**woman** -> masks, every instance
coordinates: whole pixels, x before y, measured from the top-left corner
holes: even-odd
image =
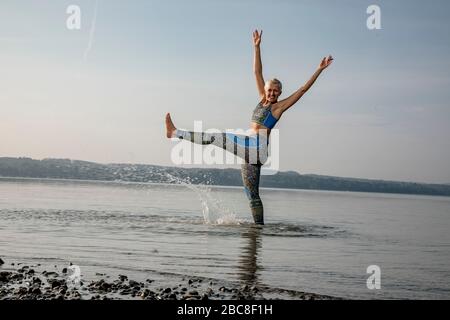
[[[259,184],[261,167],[267,159],[268,139],[271,130],[279,120],[286,110],[295,104],[309,89],[314,83],[321,73],[324,70],[333,62],[332,56],[324,57],[314,74],[307,82],[291,95],[287,98],[280,101],[278,99],[282,92],[282,83],[277,79],[273,79],[265,82],[263,77],[260,47],[262,32],[253,31],[254,55],[254,72],[256,79],[257,88],[261,99],[253,112],[251,126],[250,124],[252,134],[246,136],[227,133],[213,133],[193,132],[176,129],[171,119],[169,112],[166,116],[166,134],[168,138],[174,138],[185,139],[197,144],[211,144],[233,153],[246,161],[242,166],[241,171],[245,191],[250,202],[250,206],[255,224],[264,224],[263,205],[259,195]]]

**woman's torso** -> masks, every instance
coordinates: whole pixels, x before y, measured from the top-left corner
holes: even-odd
[[[279,121],[279,119],[281,116],[278,111],[277,108],[276,103],[274,104],[271,103],[264,98],[260,101],[260,102],[257,107],[262,107],[265,109],[270,109],[271,114],[276,121],[275,123]],[[252,120],[250,126],[250,128],[253,132],[258,133],[260,129],[261,130],[267,130],[267,135],[269,135],[272,129],[267,127],[261,123],[256,122]]]

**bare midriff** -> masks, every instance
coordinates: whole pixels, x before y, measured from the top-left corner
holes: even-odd
[[[271,135],[270,134],[271,129],[268,128],[262,125],[255,122],[251,122],[250,128],[256,135],[259,131],[260,130],[267,130],[267,136]]]

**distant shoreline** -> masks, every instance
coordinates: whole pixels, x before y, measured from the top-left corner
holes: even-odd
[[[9,178],[48,179],[55,179],[81,181],[94,181],[132,183],[154,183],[187,184],[229,187],[242,187],[242,180],[240,170],[232,168],[198,168],[168,167],[155,165],[133,164],[102,164],[78,160],[64,159],[52,159],[36,160],[29,158],[14,158],[0,157],[0,177]],[[434,184],[352,178],[347,178],[309,174],[302,174],[292,171],[274,173],[274,175],[262,175],[260,187],[264,189],[285,190],[307,190],[370,193],[440,196],[450,197],[450,184]]]

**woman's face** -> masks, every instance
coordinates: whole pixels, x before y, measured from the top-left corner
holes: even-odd
[[[281,94],[281,91],[278,85],[273,83],[268,83],[270,84],[266,84],[265,89],[266,98],[269,102],[273,103],[277,102],[278,98]]]

